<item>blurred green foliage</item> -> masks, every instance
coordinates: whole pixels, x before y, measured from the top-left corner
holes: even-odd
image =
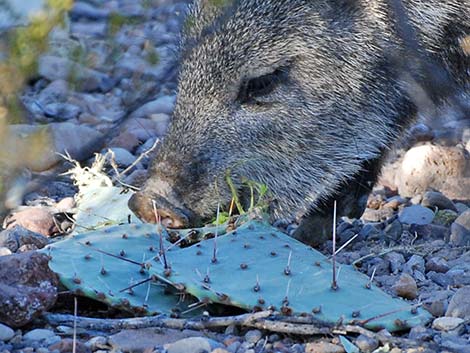
[[[29,13],[26,25],[11,26],[0,33],[0,163],[0,215],[3,207],[3,198],[5,194],[9,178],[14,178],[15,172],[30,161],[40,157],[47,146],[48,138],[47,134],[40,132],[25,139],[15,138],[9,130],[9,124],[22,122],[24,119],[22,107],[18,98],[25,83],[36,74],[38,57],[48,49],[48,35],[54,27],[63,23],[66,12],[73,6],[73,0],[45,0],[42,10]]]

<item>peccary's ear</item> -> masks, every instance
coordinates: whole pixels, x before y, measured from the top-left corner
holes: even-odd
[[[217,20],[221,16],[229,9],[234,6],[237,0],[195,0],[190,7],[190,10],[183,27],[183,37],[197,37],[201,35],[205,28],[212,26]]]

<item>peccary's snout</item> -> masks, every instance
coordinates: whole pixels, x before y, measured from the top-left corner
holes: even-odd
[[[149,223],[156,223],[158,218],[160,218],[161,222],[165,227],[172,228],[181,228],[188,227],[190,222],[190,212],[180,207],[176,206],[162,196],[149,194],[143,191],[134,194],[130,199],[128,203],[129,208],[142,220]]]

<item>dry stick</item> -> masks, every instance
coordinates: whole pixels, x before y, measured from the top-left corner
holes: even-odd
[[[203,320],[177,319],[169,318],[163,315],[148,317],[124,319],[103,319],[80,317],[77,318],[77,327],[88,329],[103,331],[113,331],[123,329],[132,329],[154,327],[158,327],[183,330],[184,329],[202,330],[227,327],[233,325],[237,325],[245,327],[251,327],[279,333],[306,335],[322,335],[331,333],[331,328],[327,327],[315,327],[312,322],[305,324],[292,323],[287,321],[273,320],[267,319],[274,313],[271,311],[263,311],[256,313],[225,317],[206,318]],[[42,316],[50,325],[71,325],[73,322],[73,316],[69,315],[47,313]]]
[[[146,156],[156,148],[160,141],[161,140],[157,138],[154,144],[147,150],[140,154],[136,160],[120,173],[120,175],[124,175],[127,173],[135,166]]]
[[[77,298],[78,297],[74,296],[74,312],[73,331],[73,344],[72,353],[76,353],[76,347],[77,339],[76,341],[77,331],[77,327],[78,307]]]
[[[332,272],[332,277],[333,275],[331,287],[333,290],[337,290],[338,288],[337,280],[336,275],[336,213],[337,203],[335,199],[334,203],[333,218],[333,241],[332,262],[333,267]]]

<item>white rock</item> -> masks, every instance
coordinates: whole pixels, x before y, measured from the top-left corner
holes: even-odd
[[[445,331],[447,332],[456,330],[463,329],[463,326],[464,320],[460,318],[452,317],[439,317],[441,318],[437,318],[433,321],[432,328],[441,331]]]

